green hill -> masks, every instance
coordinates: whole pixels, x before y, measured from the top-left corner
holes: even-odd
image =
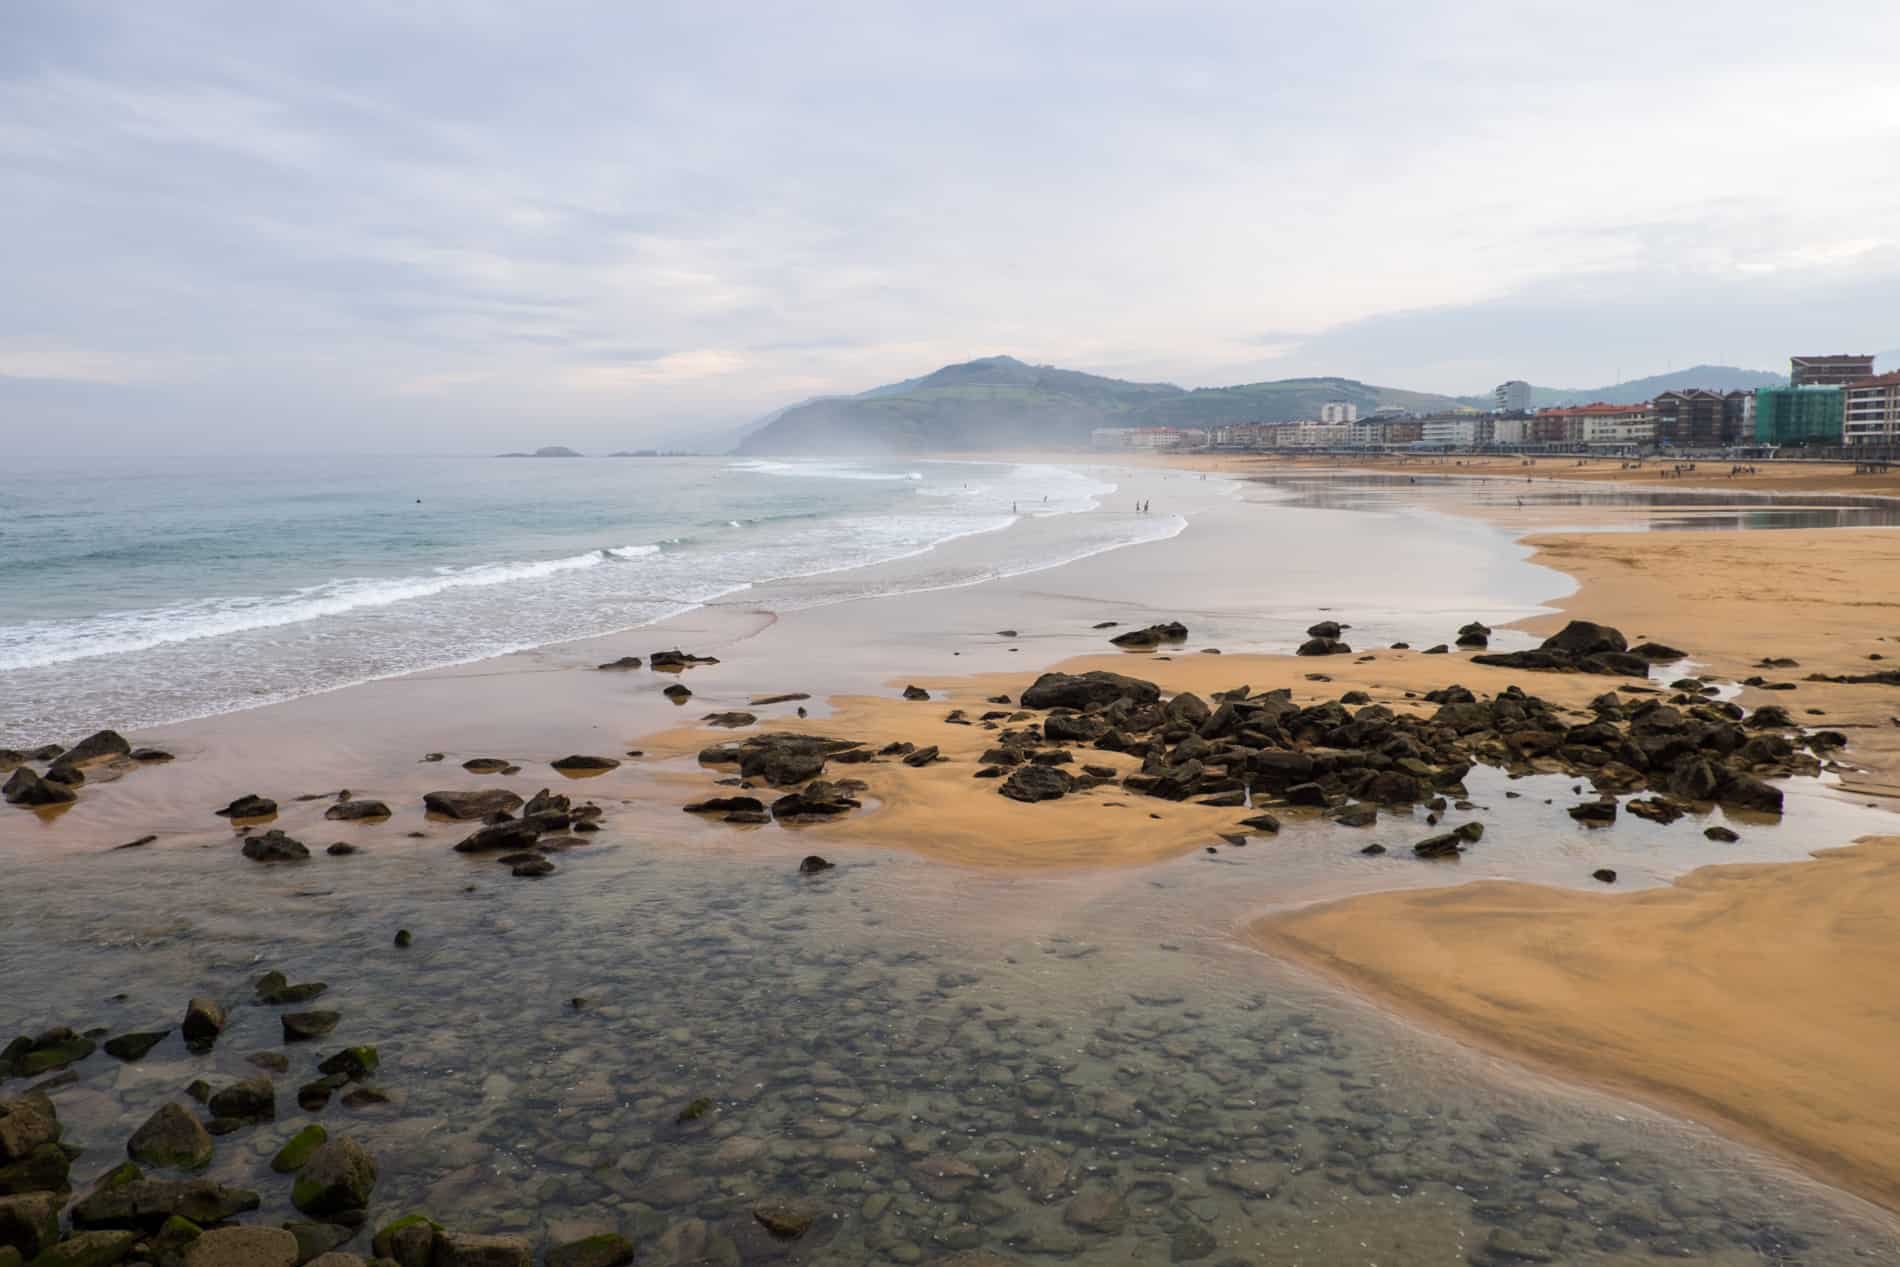
[[[944,367],[931,374],[850,397],[823,398],[787,408],[741,440],[739,453],[858,455],[943,451],[975,452],[1042,447],[1085,447],[1094,428],[1153,426],[1210,427],[1229,423],[1286,421],[1317,416],[1322,403],[1344,400],[1358,405],[1362,416],[1387,405],[1424,411],[1459,407],[1453,398],[1373,386],[1342,378],[1310,378],[1188,391],[1171,384],[1133,382],[1027,363],[1005,355]]]

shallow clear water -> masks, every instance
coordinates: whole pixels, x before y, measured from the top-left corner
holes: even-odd
[[[1506,1250],[1569,1262],[1827,1263],[1889,1260],[1900,1248],[1890,1226],[1692,1127],[1505,1072],[1314,988],[1232,943],[1222,870],[1192,858],[1131,874],[1015,880],[864,853],[816,879],[793,874],[794,852],[697,857],[610,826],[605,843],[564,855],[556,878],[530,883],[433,843],[278,871],[239,863],[229,845],[183,853],[102,855],[58,864],[61,898],[0,925],[0,1028],[59,1021],[121,1029],[174,1023],[190,993],[209,993],[240,1006],[213,1056],[188,1057],[175,1036],[134,1066],[94,1055],[58,1099],[88,1178],[115,1163],[130,1129],[192,1078],[249,1076],[245,1053],[281,1047],[275,1008],[243,1005],[263,969],[326,982],[343,1022],[329,1041],[290,1047],[277,1122],[221,1138],[212,1176],[260,1190],[266,1218],[289,1217],[288,1184],[267,1159],[302,1122],[291,1090],[343,1043],[377,1043],[389,1107],[330,1107],[314,1117],[370,1146],[381,1166],[373,1223],[418,1207],[467,1230],[520,1230],[537,1239],[612,1226],[637,1236],[647,1263],[767,1261],[787,1253],[752,1225],[751,1204],[773,1194],[815,1200],[826,1216],[792,1254],[797,1261],[904,1264],[973,1246],[1054,1261],[1318,1264],[1507,1263]],[[714,1105],[698,1122],[675,1121],[700,1096]],[[410,950],[390,945],[396,927],[415,931]]]

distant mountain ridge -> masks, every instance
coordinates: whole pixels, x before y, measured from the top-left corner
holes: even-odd
[[[1584,389],[1564,389],[1532,386],[1532,404],[1537,408],[1593,403],[1632,404],[1649,400],[1664,392],[1699,388],[1724,392],[1737,390],[1750,391],[1763,387],[1786,386],[1789,380],[1786,374],[1706,364],[1598,388]],[[1493,400],[1488,396],[1464,398],[1471,403],[1491,407]]]
[[[1426,411],[1465,408],[1456,398],[1369,385],[1347,378],[1321,377],[1188,390],[1172,384],[1134,382],[1028,363],[1009,356],[993,356],[944,367],[928,375],[849,396],[819,398],[784,409],[741,438],[741,455],[788,454],[872,455],[940,451],[977,451],[1086,445],[1094,428],[1158,426],[1208,427],[1241,422],[1275,422],[1317,417],[1321,405],[1331,401],[1353,402],[1364,416],[1383,406]]]

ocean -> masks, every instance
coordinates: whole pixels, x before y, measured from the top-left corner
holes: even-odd
[[[67,741],[97,726],[142,727],[229,711],[361,682],[649,624],[775,581],[775,608],[964,584],[1029,571],[1180,531],[1178,517],[1084,516],[1117,490],[1112,470],[1029,463],[784,461],[707,458],[325,457],[23,460],[0,491],[0,743]],[[955,566],[931,558],[934,547],[971,534],[998,534],[997,549]],[[1024,516],[1048,521],[1033,535],[1003,532]],[[858,586],[841,573],[895,560]]]

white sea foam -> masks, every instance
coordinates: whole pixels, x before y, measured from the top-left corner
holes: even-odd
[[[625,545],[545,560],[505,562],[441,569],[426,575],[390,578],[346,578],[271,596],[239,596],[208,599],[152,609],[108,612],[77,621],[47,621],[0,627],[0,671],[40,667],[82,659],[140,651],[176,643],[297,624],[368,608],[383,607],[462,589],[509,584],[633,560],[660,552],[655,545]]]

